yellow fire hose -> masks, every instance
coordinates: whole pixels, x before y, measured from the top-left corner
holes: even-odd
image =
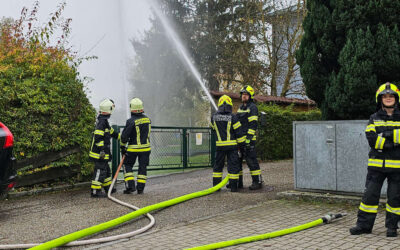
[[[147,206],[125,215],[109,221],[84,229],[41,244],[29,249],[49,249],[64,245],[68,243],[87,236],[97,233],[116,226],[138,217],[139,216],[155,210],[167,207],[195,198],[210,194],[222,188],[228,182],[229,178],[228,176],[219,183],[219,184],[211,188],[197,192],[185,195],[159,203]],[[330,214],[326,215],[321,218],[314,221],[290,228],[264,234],[257,235],[226,241],[219,242],[192,248],[187,248],[190,249],[202,250],[211,249],[215,249],[262,240],[277,237],[307,229],[324,223],[329,223],[336,218],[340,218],[346,215],[345,212],[341,214]],[[110,196],[111,188],[108,195]],[[118,169],[120,169],[120,165]]]
[[[64,245],[72,241],[94,234],[116,226],[138,217],[139,216],[150,212],[155,210],[167,207],[195,198],[207,195],[212,193],[218,190],[227,184],[229,177],[224,178],[219,184],[211,188],[185,195],[172,199],[155,204],[144,207],[140,209],[117,218],[82,230],[60,237],[31,248],[29,249],[49,249]]]
[[[337,215],[330,214],[323,217],[314,221],[306,223],[305,224],[277,231],[264,234],[257,235],[226,241],[219,242],[192,248],[188,248],[188,250],[202,250],[217,249],[235,245],[247,243],[262,240],[277,237],[296,232],[300,231],[319,225],[323,223],[329,223],[336,218],[340,218],[346,215],[345,213],[341,214],[335,214]]]

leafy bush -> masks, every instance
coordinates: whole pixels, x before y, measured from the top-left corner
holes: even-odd
[[[70,49],[66,48],[70,19],[62,20],[61,13],[65,4],[60,5],[57,11],[52,14],[48,23],[44,27],[34,28],[38,6],[37,1],[29,15],[26,8],[24,8],[20,19],[16,21],[10,20],[3,20],[0,24],[0,87],[1,91],[0,102],[0,120],[8,126],[14,135],[15,139],[15,155],[17,159],[28,158],[49,151],[57,151],[70,146],[80,145],[82,153],[67,157],[70,165],[79,164],[84,175],[89,174],[91,165],[88,161],[88,153],[91,141],[91,135],[95,119],[95,112],[84,91],[85,87],[77,69],[82,59],[78,58]],[[57,29],[61,29],[61,36],[55,41],[52,37],[53,33],[60,33]],[[56,45],[50,45],[53,41]]]
[[[293,121],[298,121],[321,120],[321,112],[318,110],[313,110],[305,112],[294,112],[292,106],[285,108],[279,106],[273,105],[260,104],[258,107],[260,112],[262,111],[266,113],[267,121],[266,127],[259,124],[259,130],[256,148],[258,156],[263,160],[274,160],[292,158],[293,156]]]

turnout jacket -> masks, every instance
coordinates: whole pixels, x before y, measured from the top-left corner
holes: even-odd
[[[242,126],[242,130],[243,132],[246,136],[246,140],[254,141],[255,143],[256,139],[256,135],[255,134],[257,129],[258,123],[258,109],[256,105],[253,101],[249,101],[246,105],[246,107],[243,103],[239,108],[237,112],[237,115],[240,122]]]
[[[400,171],[400,112],[398,108],[395,108],[392,116],[387,115],[386,111],[382,109],[371,115],[365,132],[370,148],[368,164],[368,168],[378,169],[379,170],[392,172],[393,171]]]
[[[114,139],[119,139],[119,133],[115,132],[113,128],[111,128],[108,122],[110,115],[104,115],[100,114],[97,118],[96,126],[94,131],[93,136],[90,153],[89,152],[89,156],[92,160],[105,161],[109,161],[111,158],[110,145],[110,141],[111,137],[116,138]],[[104,159],[100,159],[100,152],[105,151],[105,155]]]
[[[230,112],[224,112],[218,111],[212,115],[210,125],[216,135],[217,140],[216,141],[216,150],[233,150],[237,149],[238,143],[244,143],[245,139],[241,131],[241,123],[235,115]]]
[[[127,152],[146,152],[151,150],[150,143],[151,121],[147,116],[142,113],[138,114],[132,113],[131,118],[127,120],[125,127],[121,135],[121,146],[127,146]]]

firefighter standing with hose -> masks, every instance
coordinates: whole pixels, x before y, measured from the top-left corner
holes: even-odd
[[[358,216],[356,226],[350,229],[351,235],[367,234],[371,233],[378,210],[379,200],[382,186],[385,179],[387,179],[388,185],[387,192],[386,215],[386,220],[385,225],[387,229],[387,237],[397,237],[397,232],[398,224],[400,217],[400,128],[399,90],[394,84],[386,83],[379,87],[376,93],[377,112],[371,115],[369,122],[365,131],[370,147],[368,166],[368,173],[366,178],[365,191],[359,207]]]
[[[240,161],[239,182],[238,187],[243,189],[243,180],[242,163],[244,157],[250,170],[251,175],[252,179],[252,183],[249,187],[250,190],[256,190],[262,188],[262,180],[260,167],[258,163],[255,146],[256,138],[256,134],[258,118],[258,109],[254,101],[254,90],[251,86],[247,85],[242,88],[240,92],[242,103],[237,112],[237,116],[242,125],[242,130],[246,137],[244,146],[240,146],[240,156],[239,163]]]
[[[226,95],[222,95],[219,100],[217,112],[212,116],[210,125],[215,132],[217,137],[216,146],[216,159],[215,164],[213,167],[213,186],[215,186],[222,181],[222,173],[225,161],[225,156],[227,157],[227,161],[229,178],[229,186],[232,192],[238,192],[239,166],[239,159],[237,149],[238,142],[242,144],[245,140],[245,136],[241,136],[241,124],[232,112],[232,101],[230,97]]]
[[[125,128],[121,135],[121,153],[126,156],[124,163],[124,175],[125,187],[124,194],[129,194],[137,191],[138,194],[142,194],[144,190],[147,178],[147,167],[149,164],[149,158],[151,150],[150,143],[151,121],[144,113],[143,103],[139,98],[135,98],[130,101],[131,118],[127,120]],[[138,157],[139,167],[137,177],[137,185],[135,188],[135,182],[133,172],[133,167]]]
[[[99,117],[98,115],[92,142],[91,149],[89,154],[89,158],[95,162],[94,172],[92,181],[91,186],[91,197],[105,198],[111,183],[111,171],[108,163],[111,159],[110,145],[110,141],[111,137],[118,139],[120,134],[116,132],[109,126],[108,120],[112,113],[115,108],[114,102],[110,99],[105,99],[100,103],[99,110]],[[104,187],[105,193],[101,192]]]

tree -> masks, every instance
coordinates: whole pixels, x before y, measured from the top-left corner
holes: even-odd
[[[308,13],[303,24],[305,31],[297,57],[307,94],[311,99],[315,100],[322,110],[323,118],[328,119],[366,119],[374,109],[374,94],[378,86],[386,82],[399,82],[400,56],[399,44],[400,40],[398,26],[400,19],[397,13],[400,8],[400,2],[384,0],[354,1],[347,0],[331,1],[308,0],[307,5]]]
[[[77,68],[81,60],[67,47],[70,19],[63,19],[61,15],[66,4],[61,4],[58,8],[50,17],[45,26],[36,26],[36,15],[39,5],[37,1],[30,13],[25,7],[19,20],[5,20],[0,23],[0,88],[2,92],[0,99],[0,113],[1,121],[7,125],[15,136],[15,150],[17,159],[34,156],[47,151],[57,151],[72,146],[78,145],[82,148],[80,154],[69,158],[69,164],[80,164],[83,174],[89,174],[91,165],[88,161],[88,153],[91,141],[91,136],[95,120],[95,112],[86,95],[84,81],[79,75]],[[60,34],[59,39],[52,39],[54,33]]]

